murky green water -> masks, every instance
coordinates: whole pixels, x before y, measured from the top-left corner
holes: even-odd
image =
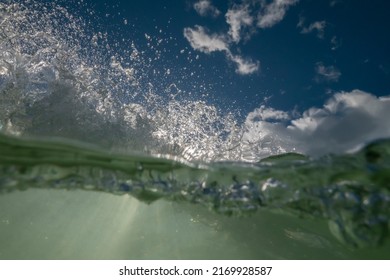
[[[0,136],[0,258],[5,259],[369,259],[389,259],[389,146],[387,141],[377,142],[352,155],[330,156],[314,160],[292,155],[274,157],[256,164],[222,163],[198,164],[140,155],[118,155],[64,141],[32,140]]]

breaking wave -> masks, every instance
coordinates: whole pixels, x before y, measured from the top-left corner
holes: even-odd
[[[339,240],[353,247],[379,246],[388,238],[389,218],[390,147],[388,141],[379,141],[367,146],[367,141],[375,140],[379,134],[372,134],[369,139],[356,137],[354,144],[340,149],[329,147],[324,151],[344,152],[354,147],[366,147],[352,154],[328,155],[312,159],[296,153],[309,152],[301,139],[285,132],[296,130],[309,121],[303,117],[292,122],[288,113],[263,107],[257,109],[246,116],[245,121],[240,121],[239,111],[226,112],[208,101],[186,91],[179,86],[188,78],[184,72],[173,82],[169,78],[171,70],[156,70],[153,63],[161,58],[163,40],[145,35],[149,51],[140,50],[131,40],[114,41],[105,30],[93,26],[94,13],[85,6],[88,16],[79,16],[58,2],[25,1],[1,1],[0,6],[0,187],[1,193],[28,188],[70,188],[94,190],[120,194],[128,193],[143,201],[150,202],[159,198],[196,202],[225,215],[243,215],[265,207],[299,216],[320,218],[329,221],[329,228]],[[355,90],[356,97],[369,96]],[[322,117],[325,111],[315,111]]]

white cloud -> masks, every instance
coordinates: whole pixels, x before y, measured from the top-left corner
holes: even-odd
[[[232,50],[232,43],[238,44],[241,41],[244,30],[248,31],[247,39],[256,28],[267,28],[271,27],[283,19],[288,8],[292,5],[296,4],[299,0],[274,0],[270,2],[255,0],[257,1],[243,1],[243,4],[238,5],[234,4],[228,10],[225,16],[226,22],[229,26],[229,31],[225,34],[208,34],[208,32],[204,27],[197,25],[193,28],[188,27],[184,29],[184,36],[189,42],[192,48],[207,54],[218,51],[224,52],[227,59],[233,62],[236,66],[236,73],[243,75],[251,74],[258,71],[260,67],[260,62],[234,54]],[[200,0],[194,4],[194,8],[200,15],[204,16],[213,13],[221,13],[212,5],[210,0]],[[258,13],[257,26],[254,18],[251,14]],[[257,5],[260,1],[260,7]]]
[[[331,82],[337,82],[339,79],[341,75],[341,73],[336,67],[332,66],[324,66],[322,62],[318,62],[315,67],[316,75],[315,80],[318,82],[324,82],[322,81]]]
[[[225,16],[226,17],[226,21],[230,26],[228,33],[231,37],[234,42],[238,43],[241,39],[240,33],[242,29],[242,27],[251,26],[253,23],[253,18],[250,14],[249,6],[247,5],[234,5],[232,9],[229,9]]]
[[[193,49],[206,53],[210,53],[216,51],[228,51],[228,46],[225,37],[217,34],[213,34],[209,35],[204,27],[196,25],[195,28],[184,28],[184,36],[189,42]]]
[[[280,121],[281,120],[287,120],[289,119],[289,115],[286,111],[277,110],[273,108],[268,108],[264,106],[266,105],[262,105],[260,108],[256,108],[254,111],[249,114],[248,115],[247,119],[254,120],[264,120],[262,121],[269,120],[276,120]]]
[[[205,28],[200,26],[195,26],[195,28],[184,28],[184,37],[188,40],[193,49],[203,52],[207,54],[213,52],[220,51],[225,53],[227,59],[235,63],[236,65],[236,73],[243,75],[251,74],[259,70],[259,62],[254,62],[249,59],[245,59],[238,55],[233,55],[229,48],[229,43],[225,36],[220,35],[216,34],[208,34]]]
[[[341,92],[336,94],[326,102],[323,108],[319,109],[312,109],[304,112],[302,118],[292,121],[292,125],[289,129],[295,133],[298,140],[302,140],[308,143],[307,152],[314,154],[320,154],[332,152],[344,152],[355,149],[368,142],[381,138],[390,137],[390,124],[388,121],[390,118],[390,102],[389,98],[379,98],[369,93],[364,92],[360,90],[354,90],[351,92]]]
[[[193,7],[199,15],[204,16],[208,16],[217,17],[220,13],[220,11],[214,6],[212,4],[210,0],[201,0],[197,2],[196,2]]]
[[[245,123],[245,132],[242,138],[244,143],[250,143],[250,148],[243,155],[245,160],[255,160],[272,154],[293,151],[299,152],[313,156],[318,156],[330,153],[342,153],[353,151],[374,140],[390,137],[390,104],[390,96],[384,97],[377,97],[369,93],[359,90],[354,90],[350,92],[338,92],[324,104],[322,108],[309,108],[299,117],[295,119],[290,119],[290,124],[286,123],[291,114],[262,106],[248,114]],[[257,145],[259,149],[253,149],[253,145]]]
[[[229,52],[227,52],[227,58],[234,62],[235,63],[237,67],[236,69],[236,73],[243,75],[246,75],[251,74],[258,71],[260,66],[260,62],[256,61],[256,63],[249,59],[244,59],[243,57],[236,55],[232,55],[229,50]]]
[[[325,38],[324,37],[324,31],[327,25],[325,21],[317,21],[312,23],[308,26],[304,26],[304,23],[302,19],[301,19],[298,24],[298,27],[301,27],[301,33],[304,34],[308,34],[313,32],[317,32],[317,37],[321,39]]]
[[[263,28],[269,28],[273,26],[279,22],[283,19],[289,7],[297,3],[300,0],[272,0],[274,1],[268,4],[262,4],[262,9],[258,17],[258,24],[257,22],[258,27]],[[261,2],[264,3],[266,2]]]

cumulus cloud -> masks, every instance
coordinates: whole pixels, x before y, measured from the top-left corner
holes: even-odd
[[[234,5],[232,9],[229,9],[225,16],[226,17],[226,21],[230,26],[228,33],[234,42],[237,43],[241,40],[241,36],[240,33],[243,27],[251,26],[253,23],[253,18],[250,14],[249,6],[247,5]]]
[[[262,9],[259,14],[258,17],[258,24],[257,22],[258,27],[263,28],[269,28],[273,26],[279,22],[283,19],[287,11],[292,5],[296,4],[299,0],[275,0],[268,4],[263,4],[266,2],[262,2]]]
[[[236,64],[237,68],[236,69],[236,73],[243,75],[246,75],[251,74],[258,71],[261,64],[257,61],[254,62],[250,59],[246,59],[238,55],[232,55],[230,51],[228,52],[227,53],[227,57]]]
[[[319,154],[326,152],[344,152],[355,149],[368,142],[380,138],[390,137],[390,124],[388,121],[390,118],[390,99],[385,97],[379,98],[371,94],[359,90],[355,90],[351,92],[341,92],[336,94],[324,104],[323,108],[317,109],[313,108],[305,112],[301,118],[296,120],[292,121],[292,125],[289,129],[295,133],[297,138],[311,143],[307,149],[310,153]]]
[[[204,27],[196,25],[195,28],[184,28],[184,35],[190,44],[193,49],[198,50],[205,53],[210,53],[216,51],[228,51],[228,44],[226,40],[223,36],[216,34],[207,34],[207,30]]]
[[[197,2],[193,4],[193,6],[197,13],[202,16],[209,16],[216,17],[220,15],[220,11],[214,6],[212,4],[210,0],[201,0]]]
[[[317,82],[337,82],[339,79],[341,75],[341,73],[336,67],[332,66],[324,66],[322,62],[318,62],[316,65],[315,70],[316,74],[315,79]]]
[[[390,97],[379,97],[360,90],[354,90],[350,92],[338,92],[325,103],[322,108],[310,108],[302,113],[297,119],[290,118],[291,114],[262,106],[249,114],[245,121],[246,131],[243,137],[243,141],[257,144],[264,157],[276,153],[295,151],[314,156],[318,156],[330,153],[342,153],[353,151],[374,140],[390,137],[390,109]],[[250,155],[246,155],[248,160],[252,160]]]
[[[318,21],[314,22],[307,26],[304,26],[304,20],[305,19],[301,18],[297,26],[301,28],[301,33],[304,34],[308,34],[314,32],[316,32],[318,38],[323,39],[324,37],[324,33],[326,26],[327,25],[325,21]]]
[[[285,0],[257,1],[243,1],[241,5],[233,4],[228,10],[225,16],[226,22],[229,26],[229,30],[225,34],[209,33],[204,27],[197,25],[193,28],[188,27],[184,29],[184,36],[188,41],[193,49],[200,51],[207,54],[218,51],[225,53],[227,59],[236,65],[236,73],[243,75],[247,75],[257,72],[260,67],[260,62],[249,59],[236,54],[232,50],[233,44],[239,44],[245,34],[247,39],[257,28],[269,28],[281,21],[284,17],[289,7],[297,3],[300,0]],[[210,15],[210,14],[215,16],[219,14],[219,10],[212,5],[210,0],[200,0],[194,4],[194,8],[201,16]],[[245,30],[250,32],[244,34]],[[257,14],[257,18],[253,16]]]
[[[227,59],[235,63],[236,67],[236,73],[243,75],[251,74],[259,70],[259,62],[253,62],[252,60],[243,58],[242,56],[232,54],[229,48],[229,44],[228,40],[225,36],[216,34],[209,34],[205,28],[201,26],[195,26],[195,28],[184,28],[184,36],[189,42],[193,49],[203,52],[207,54],[218,51],[225,53]]]
[[[264,105],[263,105],[259,108],[257,108],[252,112],[248,115],[248,119],[253,120],[264,120],[262,121],[271,120],[276,120],[278,121],[283,120],[287,120],[290,118],[288,113],[284,111],[273,109],[275,108],[268,108]]]

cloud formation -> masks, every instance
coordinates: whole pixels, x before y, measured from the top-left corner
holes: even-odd
[[[197,25],[195,28],[184,28],[184,36],[189,42],[192,48],[207,54],[218,51],[224,52],[227,59],[233,62],[236,66],[236,73],[243,75],[251,74],[259,70],[259,62],[253,62],[252,60],[243,58],[242,56],[232,54],[229,48],[229,40],[226,36],[215,34],[208,34],[205,28]]]
[[[241,31],[243,27],[251,26],[252,25],[254,20],[252,16],[250,14],[249,6],[247,5],[234,5],[233,8],[228,10],[225,16],[226,18],[226,22],[229,24],[230,28],[228,32],[228,33],[233,41],[233,42],[237,43],[241,40],[241,36],[240,31]]]
[[[341,75],[341,73],[339,69],[338,69],[334,66],[323,66],[325,65],[321,62],[318,62],[316,65],[315,70],[316,74],[315,79],[315,81],[320,82],[337,82],[339,79]]]
[[[279,120],[277,121],[283,120],[287,120],[290,118],[288,113],[284,111],[273,109],[275,108],[268,108],[264,105],[260,106],[260,108],[257,108],[247,116],[254,121],[255,119],[264,121],[269,120]]]
[[[276,153],[295,151],[314,156],[318,156],[330,153],[343,153],[353,151],[374,140],[390,137],[390,109],[390,96],[377,97],[372,94],[359,90],[354,90],[350,92],[338,92],[325,103],[322,108],[312,107],[305,111],[297,118],[292,118],[289,113],[262,106],[249,114],[245,122],[246,130],[241,141],[258,145],[264,157]],[[245,159],[254,160],[249,153]]]
[[[228,44],[226,40],[223,36],[216,34],[211,34],[209,35],[204,27],[197,25],[196,24],[195,28],[184,28],[184,35],[190,44],[193,49],[206,53],[209,53],[217,51],[228,51]]]
[[[258,27],[263,28],[269,28],[280,22],[284,17],[287,11],[290,7],[291,6],[296,4],[299,0],[275,0],[268,4],[265,4],[265,2],[262,2],[262,8],[259,14],[258,15],[258,24],[257,22]]]
[[[300,0],[274,0],[270,1],[243,1],[242,5],[233,4],[227,11],[225,15],[226,22],[230,28],[225,34],[217,33],[209,33],[204,27],[197,25],[193,28],[188,27],[184,29],[184,36],[188,41],[193,49],[200,51],[207,54],[217,51],[224,52],[227,59],[236,65],[236,73],[243,75],[247,75],[257,72],[260,67],[260,62],[249,59],[236,54],[232,51],[233,47],[241,42],[244,37],[249,39],[256,29],[261,28],[269,28],[281,21],[284,17],[289,7],[297,3]],[[194,8],[200,16],[205,16],[209,15],[218,16],[221,12],[213,6],[210,0],[200,0],[194,4]]]
[[[301,28],[301,34],[308,34],[314,32],[316,32],[318,38],[322,39],[324,38],[324,34],[327,23],[324,21],[318,21],[314,22],[307,26],[304,25],[304,20],[305,19],[301,18],[297,26]]]
[[[232,55],[230,51],[227,52],[227,57],[236,64],[237,68],[236,69],[236,73],[243,75],[251,74],[257,71],[258,71],[259,67],[260,67],[260,63],[259,61],[255,61],[255,62],[250,59],[246,59],[240,56],[236,55]]]
[[[210,0],[201,0],[197,2],[193,4],[193,6],[196,12],[201,16],[209,16],[216,17],[220,15],[220,11],[214,6],[212,4]]]

